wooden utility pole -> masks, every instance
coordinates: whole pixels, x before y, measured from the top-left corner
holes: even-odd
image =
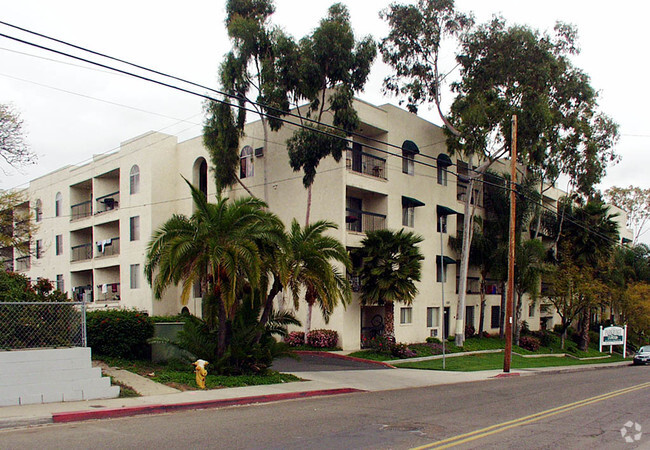
[[[504,372],[510,372],[512,353],[513,308],[514,304],[514,277],[515,255],[516,201],[516,175],[517,153],[517,116],[513,114],[512,119],[511,159],[510,200],[509,246],[508,267],[508,281],[506,305],[505,326],[505,333]]]

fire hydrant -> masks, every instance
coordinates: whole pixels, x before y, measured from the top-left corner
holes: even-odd
[[[205,389],[205,379],[208,373],[206,367],[209,363],[204,360],[200,359],[191,364],[195,365],[196,382],[197,386],[201,389]]]

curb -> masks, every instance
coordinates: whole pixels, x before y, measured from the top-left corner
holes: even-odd
[[[18,417],[12,418],[0,419],[0,430],[4,429],[17,428],[23,428],[32,426],[49,424],[53,423],[51,414],[46,416],[28,417]]]
[[[328,352],[323,352],[307,350],[301,350],[293,352],[300,355],[313,355],[328,358],[340,359],[345,360],[379,365],[387,368],[396,369],[396,367],[388,363],[381,361],[377,361],[344,355]]]
[[[49,423],[65,423],[95,419],[126,417],[138,415],[153,414],[188,410],[216,408],[263,403],[302,398],[337,395],[342,394],[361,392],[366,391],[350,388],[341,388],[339,389],[331,389],[279,394],[274,394],[237,398],[213,400],[172,404],[158,404],[96,410],[90,410],[70,412],[53,413]]]

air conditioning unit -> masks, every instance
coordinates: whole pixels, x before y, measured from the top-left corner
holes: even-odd
[[[438,335],[438,330],[437,328],[435,329],[431,329],[430,332],[430,336],[433,337],[437,337]]]
[[[254,150],[255,157],[260,158],[264,156],[264,147],[259,147]]]

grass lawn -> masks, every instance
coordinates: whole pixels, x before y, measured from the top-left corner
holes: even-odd
[[[196,384],[193,366],[189,363],[171,362],[167,364],[155,363],[143,360],[127,360],[115,358],[96,358],[111,366],[130,371],[160,383],[182,390],[193,390],[198,389]],[[206,388],[213,389],[228,387],[237,387],[259,385],[276,384],[301,380],[297,377],[289,374],[284,374],[273,371],[268,371],[264,374],[248,375],[234,375],[230,376],[210,374],[210,368],[208,364],[208,375],[206,379]]]
[[[446,359],[446,370],[453,371],[472,371],[501,369],[503,366],[503,353],[492,353],[490,354],[483,354],[454,357]],[[515,369],[579,365],[623,361],[622,355],[614,354],[611,358],[596,360],[590,360],[582,361],[567,357],[550,357],[526,358],[516,355],[512,355],[512,360],[511,367]],[[403,368],[410,368],[432,370],[442,370],[442,359],[416,362],[405,362],[395,363],[395,366]]]

